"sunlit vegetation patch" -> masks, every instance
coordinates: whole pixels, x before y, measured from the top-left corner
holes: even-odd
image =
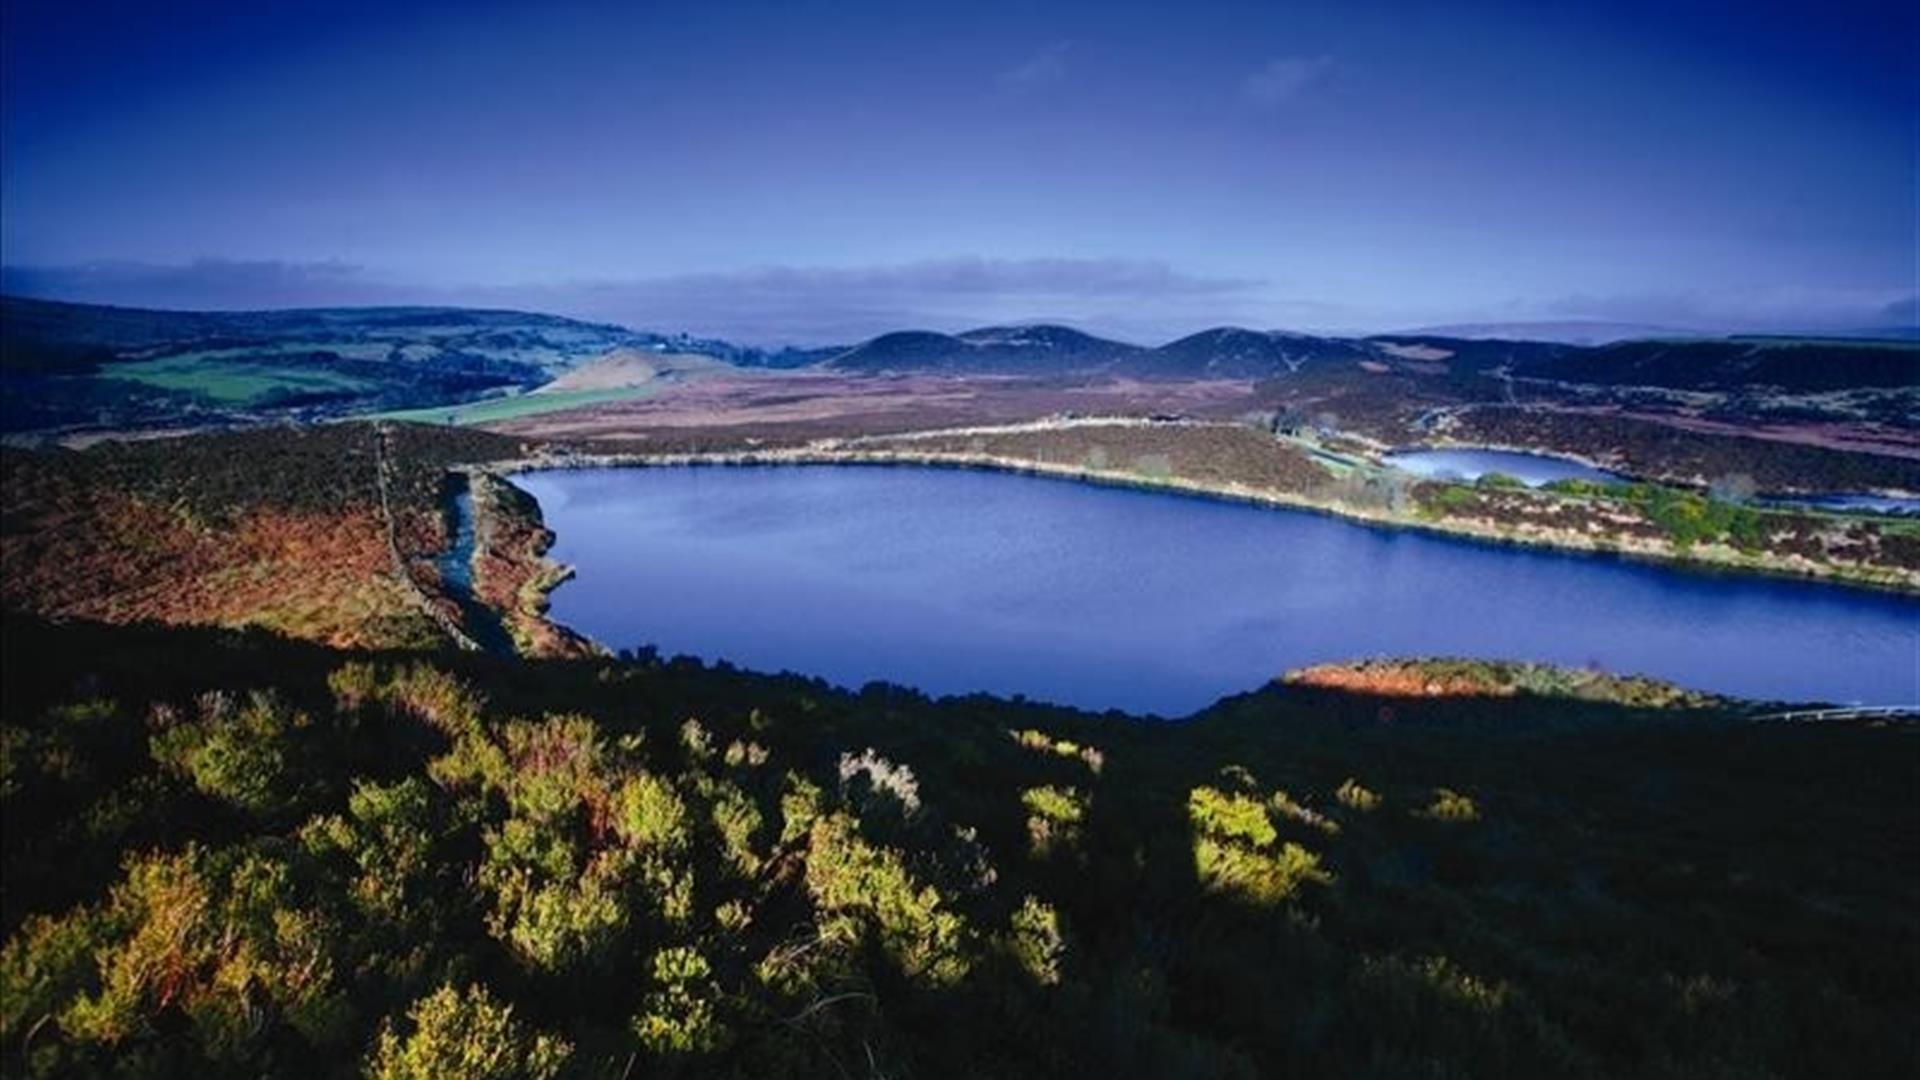
[[[166,768],[186,777],[202,792],[256,815],[271,816],[298,804],[305,786],[296,766],[300,737],[312,724],[307,716],[283,705],[272,692],[255,692],[243,703],[220,691],[209,691],[196,702],[193,716],[181,717],[169,705],[156,708],[152,723],[157,730],[151,741],[153,758]]]
[[[1194,833],[1194,860],[1197,877],[1206,889],[1230,894],[1264,906],[1286,900],[1307,884],[1328,885],[1333,877],[1322,867],[1319,856],[1292,841],[1278,843],[1278,833],[1269,817],[1267,804],[1245,794],[1223,792],[1210,787],[1198,787],[1189,796],[1188,810]]]
[[[0,425],[10,430],[78,431],[220,425],[275,419],[309,420],[459,402],[547,383],[556,371],[581,364],[624,346],[650,347],[659,341],[619,328],[509,311],[412,308],[317,309],[226,313],[147,311],[7,298],[0,305],[4,344],[0,351]]]
[[[220,404],[257,406],[294,400],[300,397],[348,397],[374,389],[374,382],[323,368],[307,368],[189,356],[175,356],[167,358],[115,365],[112,370],[115,377],[198,395]]]
[[[1352,777],[1342,782],[1336,793],[1336,798],[1344,805],[1354,810],[1365,812],[1373,811],[1381,805],[1381,795],[1368,789]]]
[[[1276,684],[1178,724],[1139,722],[977,697],[936,702],[895,687],[843,694],[817,682],[651,659],[518,662],[486,656],[345,653],[252,633],[43,624],[10,618],[0,639],[7,691],[0,737],[0,1052],[7,1075],[737,1076],[914,1075],[1498,1076],[1901,1075],[1912,1061],[1911,887],[1913,746],[1900,727],[1752,724],[1715,705],[1526,694],[1393,697],[1350,687]]]
[[[547,1034],[531,1032],[513,1016],[513,1006],[498,1003],[483,985],[457,989],[449,983],[409,1007],[403,1021],[384,1024],[366,1073],[375,1080],[426,1080],[455,1076],[485,1080],[553,1080],[560,1075],[573,1047]]]
[[[621,401],[642,399],[658,393],[659,387],[629,386],[597,389],[560,390],[518,394],[462,403],[401,410],[378,414],[378,419],[447,425],[472,426]]]
[[[1087,815],[1087,798],[1076,789],[1046,785],[1026,789],[1020,797],[1027,814],[1027,829],[1032,851],[1038,856],[1045,857],[1059,851],[1071,850],[1079,844]]]
[[[1649,483],[1599,483],[1582,479],[1559,480],[1533,490],[1490,473],[1473,484],[1422,481],[1412,486],[1405,503],[1415,517],[1430,522],[1462,525],[1510,539],[1550,542],[1569,539],[1588,546],[1799,572],[1815,568],[1847,578],[1913,586],[1913,575],[1920,570],[1920,546],[1909,523],[1868,517],[1818,513],[1752,504],[1754,482],[1744,474],[1718,477],[1706,491]],[[1391,509],[1393,500],[1383,497],[1371,501]]]
[[[1052,754],[1064,758],[1077,760],[1086,766],[1093,774],[1098,775],[1105,766],[1105,756],[1097,747],[1084,745],[1068,739],[1058,739],[1036,730],[1026,729],[1009,733],[1016,743],[1025,748],[1043,754]]]
[[[1431,802],[1422,813],[1436,821],[1465,823],[1479,820],[1480,812],[1476,803],[1471,797],[1447,788],[1440,788],[1435,791]]]
[[[1543,664],[1467,659],[1440,658],[1421,660],[1373,660],[1313,666],[1289,672],[1283,679],[1290,685],[1347,690],[1386,697],[1458,697],[1531,695],[1550,698],[1570,698],[1639,707],[1670,708],[1712,708],[1727,705],[1726,699],[1689,690],[1661,680],[1637,676],[1622,676],[1598,670],[1566,668]]]

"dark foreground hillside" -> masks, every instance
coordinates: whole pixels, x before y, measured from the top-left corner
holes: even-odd
[[[979,698],[933,702],[903,690],[838,693],[818,683],[645,659],[522,661],[471,654],[356,654],[252,632],[46,624],[12,616],[5,625],[0,1072],[34,1076],[1088,1076],[1643,1077],[1911,1075],[1917,1051],[1915,728],[1742,722],[1726,704],[1603,679],[1462,665],[1327,672],[1226,702],[1189,723],[1153,725]]]

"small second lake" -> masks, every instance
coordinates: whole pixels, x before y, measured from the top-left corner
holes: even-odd
[[[1621,481],[1622,477],[1574,460],[1548,455],[1513,451],[1475,448],[1449,448],[1402,451],[1384,455],[1385,464],[1424,478],[1472,482],[1485,475],[1497,473],[1536,487],[1559,480],[1578,479],[1600,482]]]
[[[1363,526],[1319,515],[1000,473],[870,466],[620,468],[526,473],[513,481],[538,498],[557,540],[551,555],[579,572],[552,595],[553,617],[613,648],[649,646],[766,671],[793,670],[852,687],[880,679],[943,694],[988,691],[1093,708],[1182,715],[1301,665],[1378,655],[1456,655],[1537,660],[1659,676],[1698,688],[1771,699],[1909,703],[1920,699],[1920,600],[1807,582],[1695,573],[1613,559],[1497,546]]]

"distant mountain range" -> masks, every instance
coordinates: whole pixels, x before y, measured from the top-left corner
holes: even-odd
[[[843,371],[1046,375],[1100,373],[1147,378],[1269,379],[1368,362],[1406,370],[1465,373],[1504,367],[1513,376],[1602,385],[1644,385],[1683,389],[1721,389],[1765,385],[1800,391],[1920,385],[1920,347],[1900,342],[1780,337],[1640,339],[1586,346],[1550,341],[1409,334],[1338,337],[1220,326],[1153,348],[1104,339],[1062,326],[990,327],[955,335],[913,330],[886,334],[824,360],[823,368]]]
[[[1920,386],[1920,346],[1910,341],[1766,336],[1637,338],[1590,345],[1472,333],[1496,327],[1453,327],[1451,331],[1340,337],[1222,326],[1153,347],[1112,340],[1061,325],[992,326],[953,335],[916,329],[887,333],[854,346],[769,349],[526,312],[432,307],[337,308],[255,312],[172,312],[0,297],[0,428],[11,431],[214,423],[273,418],[309,419],[456,404],[553,385],[565,373],[618,354],[636,371],[643,354],[710,359],[739,368],[814,368],[827,372],[1022,376],[1125,377],[1147,380],[1231,379],[1256,381],[1343,372],[1455,376],[1498,370],[1507,376],[1598,386],[1649,386],[1693,390],[1775,387],[1797,392]]]

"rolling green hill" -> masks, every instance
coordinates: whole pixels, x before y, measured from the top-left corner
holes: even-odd
[[[150,311],[6,298],[0,302],[0,428],[9,431],[218,425],[267,419],[307,419],[462,402],[541,386],[556,374],[620,348],[652,348],[657,338],[607,325],[519,312],[439,308],[370,308],[218,313]]]

